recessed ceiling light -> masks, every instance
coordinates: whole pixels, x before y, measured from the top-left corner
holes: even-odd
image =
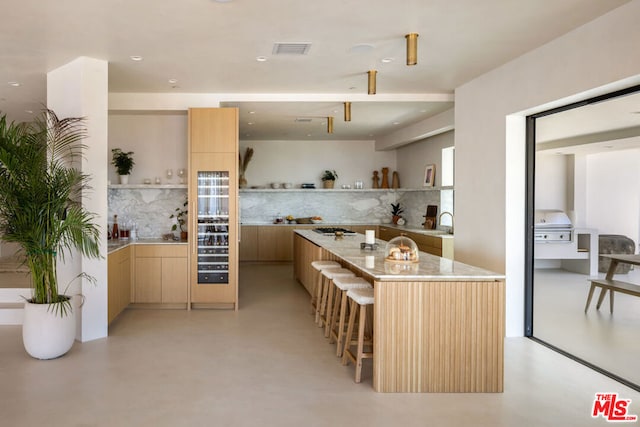
[[[251,126],[251,125],[255,124],[252,122],[248,122],[247,124]]]
[[[233,0],[214,0],[219,3],[225,3],[230,2]]]
[[[256,59],[258,62],[265,62],[267,61],[267,57],[265,56],[260,56],[256,57]]]
[[[9,85],[15,87],[19,87],[20,85],[20,83],[15,81],[12,81],[8,82]]]
[[[33,110],[25,110],[25,112],[29,114],[33,114]]]
[[[249,114],[255,114],[255,111],[249,111]]]
[[[313,135],[311,134],[307,134],[307,137],[311,137]]]
[[[142,61],[144,57],[136,55],[131,55],[130,58],[133,61]]]
[[[380,61],[384,63],[388,63],[393,62],[394,59],[392,58],[384,58]]]
[[[399,122],[395,121],[397,122],[393,122],[393,125],[398,125],[401,123]]]
[[[171,84],[174,84],[178,82],[178,80],[174,78],[172,78],[167,81]]]

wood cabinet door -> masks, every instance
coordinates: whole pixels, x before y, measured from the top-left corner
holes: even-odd
[[[162,289],[161,285],[162,275],[162,259],[158,257],[151,258],[143,257],[135,259],[135,280],[134,287],[135,303],[162,303]]]
[[[240,240],[239,245],[239,261],[258,261],[258,226],[241,226]]]
[[[189,153],[203,153],[207,152],[224,153],[226,152],[237,153],[238,149],[238,108],[191,108],[189,111]]]
[[[265,226],[259,227],[258,234],[258,257],[260,261],[293,261],[293,227],[283,225],[281,226]]]
[[[162,258],[162,266],[161,299],[162,303],[187,303],[188,291],[188,261],[186,257],[180,258]]]

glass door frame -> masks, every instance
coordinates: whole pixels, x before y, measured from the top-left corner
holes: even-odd
[[[640,386],[577,356],[567,352],[550,343],[535,336],[533,311],[534,306],[534,230],[535,192],[536,125],[536,119],[580,107],[605,101],[618,97],[640,92],[640,84],[631,87],[609,93],[534,114],[526,117],[526,197],[525,204],[526,225],[525,236],[525,285],[524,336],[529,338],[604,375],[613,379],[639,392]]]

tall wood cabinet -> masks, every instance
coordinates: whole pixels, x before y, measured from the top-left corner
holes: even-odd
[[[239,230],[238,191],[238,110],[234,108],[194,108],[189,110],[189,204],[188,209],[190,214],[189,229],[190,301],[193,308],[238,308],[238,234]]]

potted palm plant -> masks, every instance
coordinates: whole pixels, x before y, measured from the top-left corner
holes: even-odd
[[[116,167],[117,173],[119,176],[120,184],[127,184],[129,176],[133,167],[135,163],[132,156],[135,153],[131,152],[124,152],[119,148],[115,148],[111,150],[112,152],[112,164]]]
[[[18,244],[23,258],[30,271],[32,290],[30,297],[26,297],[23,322],[23,342],[28,353],[35,358],[44,359],[54,358],[65,354],[73,345],[76,330],[75,315],[70,296],[60,292],[57,274],[57,262],[62,261],[76,250],[81,254],[90,257],[99,257],[99,229],[93,222],[95,216],[81,205],[81,191],[88,186],[89,177],[75,167],[85,147],[81,140],[87,135],[81,118],[59,119],[52,110],[45,110],[41,117],[28,124],[7,123],[6,116],[0,117],[0,239]]]

